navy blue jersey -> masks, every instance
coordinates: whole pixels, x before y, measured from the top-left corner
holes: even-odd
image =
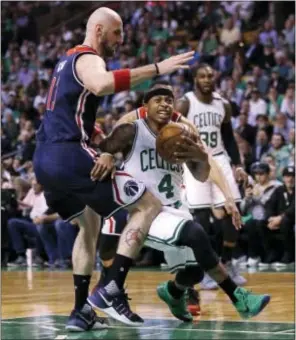
[[[96,118],[96,112],[101,98],[94,95],[83,86],[76,73],[75,68],[75,63],[78,57],[84,54],[97,54],[96,51],[89,47],[81,45],[78,45],[67,52],[59,61],[54,70],[50,86],[47,97],[46,110],[42,123],[37,133],[37,141],[42,142],[79,142],[83,148],[86,148],[92,135]]]

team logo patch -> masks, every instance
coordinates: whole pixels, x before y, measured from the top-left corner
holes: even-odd
[[[138,182],[132,181],[134,180],[130,180],[126,182],[124,186],[124,191],[127,196],[132,197],[136,195],[139,191],[139,187],[137,183]]]

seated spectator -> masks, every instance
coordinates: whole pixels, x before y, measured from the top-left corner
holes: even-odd
[[[275,68],[272,68],[271,77],[269,85],[269,87],[273,87],[277,89],[278,94],[284,94],[286,90],[287,86],[287,82],[286,79],[280,76],[279,71],[277,67],[273,67]]]
[[[18,155],[22,161],[32,160],[35,149],[35,144],[32,139],[29,132],[25,130],[23,130],[20,135],[19,134],[18,141],[16,147],[17,147]]]
[[[256,141],[254,145],[253,143],[253,151],[252,149],[253,160],[254,162],[262,160],[261,159],[261,157],[269,152],[270,148],[268,137],[268,135],[265,129],[264,128],[258,130],[256,136]]]
[[[295,49],[295,23],[292,17],[289,17],[285,22],[285,27],[282,31],[283,35],[284,33],[285,40],[289,45],[290,52],[293,52]]]
[[[244,94],[244,99],[249,101],[251,98],[252,93],[255,88],[255,84],[254,84],[253,80],[248,80],[246,86]]]
[[[289,127],[287,117],[285,114],[281,113],[280,113],[276,115],[274,123],[274,128],[273,132],[276,134],[281,134],[285,140],[288,140],[289,134]]]
[[[278,41],[278,35],[276,31],[273,27],[272,23],[270,20],[266,20],[262,31],[259,35],[260,44],[265,45],[268,43],[272,42],[272,44],[276,47],[277,47]]]
[[[24,241],[29,238],[31,239],[31,247],[36,248],[36,257],[34,260],[35,265],[39,265],[43,264],[41,257],[43,250],[43,245],[36,224],[32,223],[34,219],[36,221],[37,216],[41,216],[47,209],[42,187],[35,179],[32,183],[32,187],[26,196],[22,201],[18,201],[19,205],[19,209],[23,211],[23,218],[12,218],[8,220],[8,229],[12,246],[18,256],[15,261],[7,264],[10,266],[26,266],[27,264],[25,251],[28,245]],[[27,217],[28,211],[30,211],[29,218]]]
[[[270,119],[273,121],[278,113],[280,112],[281,102],[282,104],[283,97],[282,95],[278,95],[278,93],[275,87],[270,87],[269,90],[267,97],[267,113]]]
[[[221,31],[220,36],[220,40],[223,45],[227,47],[231,47],[233,45],[237,43],[241,40],[241,33],[238,27],[236,26],[234,26],[233,18],[228,18],[225,22],[223,29]]]
[[[240,114],[240,115],[238,118],[238,124],[236,130],[241,136],[243,138],[252,146],[255,140],[256,132],[254,127],[248,124],[248,116],[244,114]]]
[[[250,106],[250,113],[248,123],[251,125],[255,126],[256,124],[256,118],[258,114],[266,115],[267,111],[267,104],[264,99],[261,98],[259,90],[256,88],[254,88],[251,93]]]
[[[283,171],[282,175],[283,179],[283,185],[277,188],[272,195],[266,206],[268,219],[267,227],[269,230],[267,237],[275,233],[281,235],[282,249],[282,256],[280,260],[276,265],[283,266],[293,263],[295,256],[295,230],[294,232],[295,224],[295,167],[286,167]],[[271,244],[272,240],[268,239],[264,241]]]
[[[272,69],[276,64],[273,51],[273,44],[271,43],[266,43],[264,46],[262,59],[261,60],[261,66],[263,69],[268,71]]]
[[[237,87],[237,84],[233,78],[229,77],[230,78],[225,79],[226,85],[226,89],[225,90],[227,94],[228,99],[229,98],[238,105],[238,107],[240,106],[243,98],[244,91],[241,89]],[[221,86],[222,88],[222,83]]]
[[[260,42],[258,35],[254,35],[252,43],[248,48],[246,51],[245,55],[248,65],[248,67],[253,67],[251,66],[257,65],[264,66],[262,65],[263,51],[263,46]]]
[[[5,121],[2,126],[5,131],[5,133],[10,140],[14,142],[17,139],[19,131],[18,126],[13,116],[13,114],[11,110],[6,112],[5,117],[4,116]]]
[[[276,169],[277,179],[281,180],[282,176],[283,169],[288,166],[289,162],[290,155],[288,146],[286,144],[285,146],[285,141],[284,136],[278,133],[274,133],[271,140],[271,147],[269,151],[268,150],[268,154],[270,154],[275,158],[276,164]]]
[[[265,95],[266,94],[268,89],[269,79],[264,73],[262,69],[258,66],[254,66],[252,72],[253,81],[255,85],[256,89],[257,87],[261,95]]]
[[[280,184],[277,182],[270,179],[270,169],[268,164],[257,162],[252,165],[251,170],[252,173],[255,178],[255,185],[249,185],[246,189],[244,198],[241,203],[241,210],[246,222],[244,228],[248,235],[248,266],[256,266],[260,263],[261,266],[266,266],[278,260],[279,256],[276,252],[270,249],[270,243],[266,241],[264,234],[267,230],[267,221],[268,217],[267,207],[267,203],[276,189]]]
[[[281,104],[280,111],[286,115],[288,119],[289,128],[290,127],[294,127],[295,123],[294,124],[295,116],[295,84],[291,83],[292,84],[289,84],[284,97]]]
[[[287,79],[289,75],[290,71],[290,67],[288,61],[288,59],[285,52],[281,50],[280,50],[275,53],[275,55],[276,67],[279,73],[280,77]]]
[[[270,176],[269,174],[270,179],[276,181],[280,184],[281,184],[281,182],[277,180],[276,175],[276,163],[275,159],[272,155],[268,154],[262,157],[262,162],[268,164],[270,169]]]
[[[263,129],[266,131],[269,141],[271,139],[273,132],[273,127],[269,122],[269,120],[267,116],[268,115],[260,114],[256,117],[256,125],[255,129],[256,133],[258,131],[256,130]]]
[[[46,203],[42,186],[34,179],[32,183],[32,187],[23,201],[19,201],[20,208],[25,211],[30,211],[29,218],[12,218],[8,220],[8,230],[13,247],[19,257],[13,262],[8,264],[8,266],[26,266],[25,252],[26,246],[25,239],[29,237],[33,240],[33,247],[36,247],[37,255],[35,262],[36,265],[43,265],[41,257],[44,248],[49,260],[49,266],[53,268],[60,265],[64,268],[69,267],[69,261],[77,232],[71,224],[60,220],[59,216],[48,208]]]

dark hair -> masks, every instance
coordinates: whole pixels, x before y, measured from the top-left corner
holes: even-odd
[[[151,85],[150,84],[149,89],[151,89],[155,87],[155,86],[162,85],[167,86],[171,86],[171,85],[168,81],[160,79],[155,79]]]
[[[210,64],[206,63],[200,63],[199,65],[194,68],[192,74],[194,78],[196,76],[198,71],[201,69],[208,67],[212,68],[212,66]]]
[[[272,134],[274,135],[272,136],[280,136],[283,144],[287,143],[286,142],[285,138],[284,137],[281,133],[277,132]]]

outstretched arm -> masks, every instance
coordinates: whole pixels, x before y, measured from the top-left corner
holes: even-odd
[[[97,55],[93,54],[84,54],[79,57],[76,62],[75,69],[79,78],[82,82],[85,88],[97,96],[102,96],[113,93],[128,90],[134,85],[138,84],[147,79],[151,79],[158,74],[162,75],[171,73],[180,69],[189,69],[187,62],[193,58],[194,51],[191,51],[168,58],[158,63],[132,69],[124,69],[112,71],[107,71],[105,63],[103,59]]]

